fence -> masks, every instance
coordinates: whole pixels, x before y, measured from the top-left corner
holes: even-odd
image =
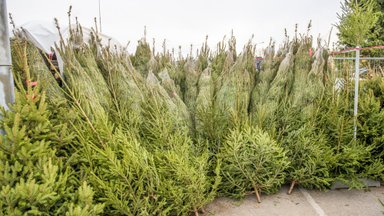
[[[372,47],[368,47],[362,48],[358,47],[344,50],[339,52],[334,52],[332,53],[336,68],[337,77],[345,77],[349,79],[354,79],[354,86],[355,84],[354,93],[354,138],[356,138],[357,130],[358,99],[359,84],[360,79],[367,79],[371,78],[375,76],[380,76],[384,77],[384,46],[376,46]]]

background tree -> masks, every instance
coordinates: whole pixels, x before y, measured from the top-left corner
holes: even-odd
[[[378,14],[378,19],[374,27],[371,29],[371,33],[368,38],[368,46],[383,45],[384,43],[384,0],[376,0],[375,10]]]
[[[380,44],[384,44],[384,30],[383,26],[384,22],[383,10],[384,6],[384,0],[345,0],[345,2],[341,4],[342,13],[337,15],[340,21],[336,26],[339,31],[339,41],[341,45],[346,46],[368,46]]]

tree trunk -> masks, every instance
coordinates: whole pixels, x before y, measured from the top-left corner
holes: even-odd
[[[256,187],[255,192],[258,204],[259,203],[261,203],[261,200],[259,192],[257,188]]]
[[[291,194],[296,183],[297,182],[293,181],[292,180],[291,185],[288,192],[289,196]]]
[[[260,196],[259,191],[255,183],[253,183],[253,186],[256,197],[258,203],[261,203],[261,199]]]
[[[198,210],[199,209],[195,208],[194,209],[195,216],[199,216]]]

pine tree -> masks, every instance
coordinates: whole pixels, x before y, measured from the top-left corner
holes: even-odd
[[[166,201],[158,194],[159,178],[154,161],[153,155],[144,148],[134,137],[126,134],[117,128],[114,133],[110,129],[97,126],[96,127],[103,143],[100,143],[98,139],[95,139],[89,131],[82,129],[83,132],[79,141],[83,147],[79,152],[79,156],[83,160],[81,169],[90,184],[94,188],[96,201],[105,204],[105,212],[114,215],[159,215],[168,211],[165,207]]]
[[[0,166],[3,168],[0,173],[0,214],[8,215],[31,214],[63,214],[69,210],[73,202],[72,198],[75,192],[74,190],[77,186],[76,178],[73,169],[65,164],[66,160],[64,152],[64,146],[69,145],[73,136],[66,129],[66,123],[56,119],[45,100],[45,95],[39,92],[39,86],[35,86],[35,90],[28,86],[27,90],[22,89],[17,94],[16,103],[12,105],[9,111],[2,110],[1,129],[5,131],[5,135],[1,135],[0,144]],[[99,214],[102,210],[102,206],[94,206],[90,203],[88,208],[95,208],[100,209],[92,215]],[[91,210],[84,209],[84,212],[91,213]]]
[[[192,211],[197,215],[199,210],[215,197],[216,192],[220,179],[219,162],[216,166],[215,176],[208,176],[211,166],[207,149],[200,149],[192,142],[187,129],[187,125],[178,124],[177,117],[166,102],[154,88],[151,95],[148,95],[143,108],[144,108],[142,130],[142,142],[148,151],[153,154],[156,168],[158,170],[159,186],[157,191],[160,198],[166,200],[165,208],[170,214],[187,215]]]
[[[29,214],[66,214],[73,202],[73,196],[78,185],[76,172],[70,165],[70,155],[74,152],[71,143],[74,136],[69,127],[73,120],[75,115],[67,105],[61,90],[55,80],[45,74],[47,71],[35,48],[20,39],[16,38],[12,47],[12,52],[14,65],[13,72],[17,88],[16,101],[11,107],[9,111],[2,110],[1,125],[0,129],[6,133],[0,137],[0,166],[4,168],[0,172],[0,214],[10,215]],[[42,89],[51,91],[48,98]],[[99,213],[103,207],[99,207]],[[45,83],[48,80],[52,82]]]
[[[306,188],[311,188],[324,189],[328,188],[333,180],[330,171],[335,162],[332,150],[328,145],[327,141],[328,141],[322,133],[314,130],[312,125],[307,124],[303,124],[299,129],[289,132],[282,142],[282,144],[287,153],[290,163],[289,169],[287,169],[287,180],[292,183],[288,193],[290,194],[296,184],[298,184]]]
[[[232,197],[241,198],[252,191],[256,194],[257,200],[260,203],[260,193],[271,193],[276,192],[285,181],[286,176],[285,171],[289,164],[285,151],[269,135],[258,128],[247,126],[242,128],[234,129],[228,136],[221,150],[222,164],[222,171],[223,181],[220,188],[223,193]]]
[[[151,69],[154,69],[154,65],[157,63],[152,63],[153,59],[155,61],[154,57],[153,56],[149,45],[146,41],[145,37],[138,41],[138,45],[136,50],[135,55],[131,56],[131,60],[133,65],[137,71],[141,73],[143,77],[146,77]],[[157,71],[153,71],[151,72],[155,72]]]
[[[360,112],[358,120],[358,131],[357,135],[359,140],[367,145],[372,145],[373,147],[372,155],[375,159],[384,160],[384,147],[383,143],[384,135],[381,128],[384,123],[384,111],[382,110],[383,104],[383,100],[381,91],[380,87],[384,86],[384,82],[380,78],[376,78],[376,79],[363,82],[360,90],[361,98],[359,102],[359,108]]]
[[[88,186],[87,182],[85,180],[82,185],[79,187],[76,195],[76,199],[75,203],[71,203],[68,208],[68,211],[66,212],[66,216],[87,216],[98,215],[102,213],[103,213],[104,204],[98,204],[94,205],[93,202],[94,192],[92,188],[93,187]]]
[[[339,36],[341,43],[350,46],[366,46],[369,38],[372,36],[374,37],[371,32],[374,27],[378,24],[378,20],[381,12],[376,11],[377,3],[375,0],[367,0],[361,1],[351,0],[347,0],[341,5],[342,13],[338,15],[340,22],[337,26],[339,32]]]
[[[335,92],[331,84],[326,90],[326,98],[319,107],[320,108],[319,117],[319,126],[327,135],[329,140],[329,144],[332,148],[335,156],[335,163],[332,167],[331,172],[333,178],[346,184],[351,188],[363,188],[365,184],[360,180],[363,178],[372,177],[380,180],[383,167],[381,161],[373,156],[374,148],[375,146],[363,139],[364,135],[359,135],[358,139],[353,139],[353,129],[354,125],[353,120],[353,86],[351,82],[346,82],[343,88],[337,92]],[[360,106],[371,106],[369,97],[364,97]],[[363,132],[364,130],[360,123],[358,123],[358,131]],[[370,108],[368,108],[364,111],[366,114],[370,112]],[[363,125],[364,123],[363,118],[359,118]],[[372,128],[372,132],[374,132],[375,128]]]

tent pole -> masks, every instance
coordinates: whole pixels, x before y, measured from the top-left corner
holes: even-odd
[[[15,98],[14,89],[14,83],[11,68],[12,63],[11,58],[10,41],[9,37],[8,16],[6,2],[6,0],[0,0],[0,106],[3,106],[7,110],[9,104],[14,102]]]

